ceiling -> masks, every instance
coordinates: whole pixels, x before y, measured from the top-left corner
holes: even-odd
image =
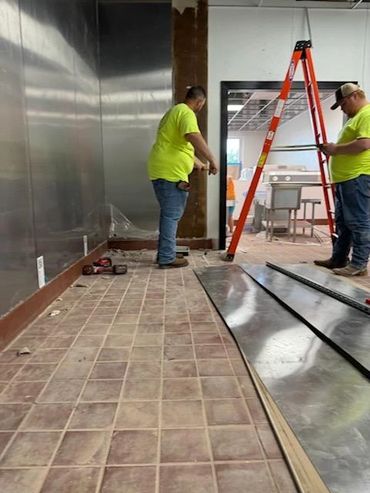
[[[208,6],[240,6],[261,8],[268,7],[281,8],[279,7],[298,8],[310,8],[315,9],[319,8],[344,9],[368,9],[367,5],[370,1],[370,0],[208,0]],[[122,0],[114,0],[117,1],[124,1]]]
[[[266,131],[274,112],[280,92],[278,91],[250,91],[232,90],[228,92],[228,131]],[[307,111],[308,107],[306,93],[303,89],[295,91],[291,91],[287,99],[280,123],[281,125],[302,113]],[[333,91],[320,91],[320,98],[322,102],[333,96]]]

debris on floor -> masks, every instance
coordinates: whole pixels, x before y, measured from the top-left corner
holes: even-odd
[[[29,348],[27,347],[25,347],[17,351],[17,353],[16,353],[18,357],[23,355],[27,355],[31,354],[31,352]]]
[[[61,312],[61,310],[54,310],[48,314],[49,317],[53,317],[58,316]]]

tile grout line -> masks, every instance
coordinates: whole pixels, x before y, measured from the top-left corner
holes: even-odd
[[[162,328],[163,326],[162,347],[162,353],[160,375],[159,403],[158,414],[158,423],[157,421],[158,429],[157,458],[156,473],[155,489],[155,493],[159,493],[160,488],[161,458],[161,448],[162,440],[161,442],[162,424],[162,403],[163,397],[164,375],[164,361],[165,339],[165,326],[166,312],[167,290],[167,272],[165,269],[164,276],[164,281],[163,286],[164,290],[163,305],[163,321]]]
[[[254,434],[258,443],[264,463],[268,473],[268,476],[271,482],[277,493],[281,492],[280,491],[277,485],[270,469],[265,451],[260,438],[257,431],[257,424],[254,420],[249,408],[248,404],[246,403],[246,399],[243,393],[239,379],[234,367],[231,362],[231,359],[225,343],[223,338],[221,335],[222,344],[227,355],[228,360],[237,383],[238,390],[242,398],[244,408],[247,410],[247,413],[250,420],[250,424],[252,425]],[[250,378],[249,372],[241,354],[241,352],[233,338],[233,347],[236,347],[239,353],[239,356],[238,360],[245,366],[248,377]],[[212,312],[212,315],[214,319],[218,329],[219,334],[221,336],[219,326],[216,321],[214,315],[221,320],[225,327],[227,327],[228,332],[231,334],[230,330],[219,314]],[[207,296],[207,303],[213,308],[211,302]],[[269,424],[267,416],[266,417],[267,423]],[[257,391],[256,392],[259,400],[259,397]]]
[[[133,335],[129,353],[128,358],[126,369],[123,377],[120,391],[119,398],[110,429],[109,434],[110,434],[109,443],[103,464],[96,486],[95,493],[99,493],[103,485],[104,478],[106,469],[109,465],[107,463],[111,446],[119,410],[123,402],[123,393],[131,360],[132,362],[131,358],[134,342],[137,334],[139,322],[143,307],[147,285],[144,291],[140,309],[138,317],[136,321],[136,327]],[[136,264],[134,270],[133,275],[117,309],[115,316],[116,316],[124,301],[125,296],[129,290],[130,286],[134,283],[133,279],[138,269],[138,264]],[[131,300],[125,300],[129,302]]]
[[[71,413],[61,433],[61,435],[57,445],[46,467],[46,473],[44,479],[39,488],[38,493],[42,491],[44,485],[47,478],[47,476],[51,469],[54,460],[68,430],[68,427],[73,418],[75,411],[79,405],[80,399],[83,393],[90,375],[95,365],[101,349],[103,345],[109,331],[109,327],[113,324],[113,318],[111,324],[107,324],[107,331],[101,344],[98,350],[91,366],[90,370],[86,376],[85,381],[75,402]],[[105,290],[97,301],[96,305],[78,333],[69,349],[59,365],[56,366],[58,369],[61,363],[62,363],[72,347],[76,340],[80,335],[86,325],[97,309],[100,302],[102,300],[113,284],[114,280],[112,280],[107,286]]]
[[[183,283],[185,295],[185,301],[187,309],[187,313],[189,322],[191,339],[197,375],[198,384],[200,392],[201,400],[202,411],[204,424],[204,428],[208,451],[210,459],[210,465],[211,467],[213,484],[215,493],[218,493],[218,485],[215,465],[211,442],[209,433],[209,429],[205,407],[204,397],[201,382],[197,357],[195,350],[195,347],[193,331],[193,324],[191,320],[188,299],[186,295],[186,281],[183,275],[183,272],[181,272]],[[194,272],[192,270],[192,275],[195,276]]]
[[[32,338],[32,334],[29,336],[26,335],[28,331],[34,327],[41,320],[47,321],[47,315],[45,315],[55,303],[55,299],[50,305],[48,305],[38,317],[21,331],[14,340],[10,341],[6,347],[0,352],[0,355],[12,349],[12,346],[20,339],[24,336]],[[6,387],[0,392],[0,396],[6,389],[6,388],[15,382],[17,376],[24,367],[28,364],[44,364],[41,362],[34,362],[33,359],[39,350],[43,350],[43,345],[46,341],[48,337],[53,337],[49,334],[44,334],[34,334],[33,337],[40,337],[44,336],[44,342],[39,349],[37,349],[30,359],[21,364],[13,363],[13,364],[19,366],[18,370],[11,379],[6,382]],[[85,293],[77,300],[71,304],[64,315],[59,319],[57,324],[53,324],[53,332],[67,319],[70,313],[81,300],[84,297],[88,295],[88,291],[96,284],[97,280],[94,281]],[[1,363],[0,359],[0,365],[13,365],[10,363]],[[69,286],[64,292],[71,289]],[[67,349],[65,348],[52,348],[55,349]],[[49,364],[55,364],[55,362],[49,362]],[[45,382],[49,383],[50,378]],[[28,410],[31,411],[32,407]],[[67,353],[69,349],[65,351]],[[22,380],[23,382],[28,380]]]
[[[87,322],[90,318],[94,312],[96,308],[95,308],[82,326],[80,330],[76,335],[72,343],[68,349],[66,353],[56,366],[56,367],[48,379],[41,382],[45,382],[42,391],[35,397],[35,401],[32,403],[30,408],[21,421],[15,431],[13,436],[0,455],[0,465],[2,460],[5,456],[8,450],[14,442],[18,434],[22,432],[20,428],[22,424],[26,419],[33,409],[38,403],[37,400],[39,396],[43,393],[45,389],[52,379],[66,357],[69,351],[72,347],[77,338],[80,334]],[[74,310],[74,305],[78,305],[76,304],[79,303],[80,299],[73,303],[70,311]],[[60,320],[56,327],[66,318],[68,318],[69,313],[66,313],[65,317]],[[17,338],[16,340],[26,331],[28,330],[28,326]],[[49,468],[46,466],[31,466],[34,467],[47,467],[46,472],[47,473]],[[19,402],[15,404],[27,404],[27,402]],[[46,308],[40,317],[49,310]],[[91,287],[93,287],[98,281],[97,279]],[[87,295],[87,291],[81,298]],[[9,344],[13,345],[14,340]],[[46,478],[46,474],[45,476],[44,481]]]

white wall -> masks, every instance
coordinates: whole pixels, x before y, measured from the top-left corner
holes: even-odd
[[[257,131],[253,132],[251,131],[245,132],[229,131],[228,134],[228,138],[239,138],[241,142],[241,160],[243,168],[255,166],[257,162],[262,149],[263,143],[267,132]]]
[[[279,127],[274,140],[274,146],[287,145],[309,144],[315,142],[309,111],[307,111],[287,122]],[[315,151],[303,152],[274,152],[270,153],[266,165],[278,164],[285,165],[303,165],[309,170],[319,170],[317,155]],[[335,100],[333,97],[323,102],[322,106],[324,115],[324,119],[327,132],[327,139],[329,142],[336,141],[343,124],[343,114],[339,109],[334,111],[329,109]]]
[[[309,38],[305,10],[298,8],[279,8],[225,7],[209,6],[208,71],[208,141],[214,153],[219,157],[220,111],[220,81],[268,81],[283,80],[296,41]],[[317,79],[321,81],[338,81],[357,80],[370,95],[370,65],[367,59],[370,34],[367,29],[370,15],[368,10],[308,9],[313,45],[313,55]],[[210,177],[208,184],[208,237],[218,238],[219,177]],[[302,80],[301,74],[297,74],[296,80]]]

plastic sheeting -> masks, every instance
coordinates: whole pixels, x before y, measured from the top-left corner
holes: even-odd
[[[110,217],[109,238],[136,239],[150,239],[154,240],[158,238],[158,231],[151,231],[142,229],[135,226],[118,208],[109,203]]]

